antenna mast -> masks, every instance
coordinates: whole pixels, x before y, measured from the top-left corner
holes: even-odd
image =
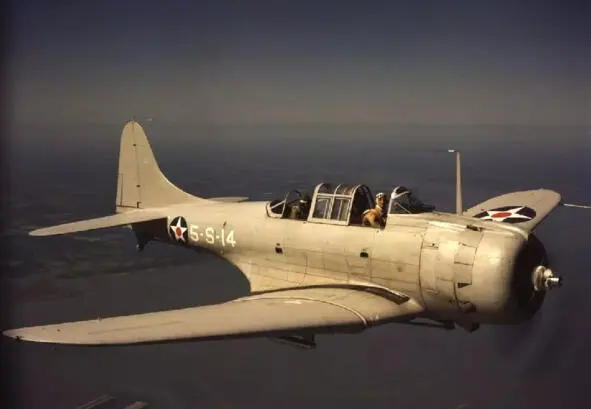
[[[463,215],[462,193],[461,172],[461,160],[459,151],[453,149],[449,149],[448,152],[456,154],[456,215]]]

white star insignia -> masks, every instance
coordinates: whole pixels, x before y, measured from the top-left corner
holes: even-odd
[[[516,218],[520,219],[531,220],[531,217],[517,213],[525,207],[523,206],[521,207],[511,209],[499,211],[499,210],[490,211],[486,211],[487,215],[481,218],[484,220],[488,220],[501,221],[501,222],[508,218]]]
[[[181,239],[179,240],[185,241],[184,237],[184,233],[187,229],[186,227],[182,227],[181,222],[181,218],[178,218],[177,223],[176,225],[170,225],[170,228],[174,234],[176,239]]]

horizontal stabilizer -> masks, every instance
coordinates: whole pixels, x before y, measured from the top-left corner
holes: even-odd
[[[107,228],[123,226],[165,218],[167,217],[165,213],[152,209],[141,209],[98,218],[90,219],[74,222],[38,229],[30,232],[30,236],[46,236],[59,235]]]
[[[278,336],[304,332],[324,333],[343,332],[359,332],[368,327],[397,320],[410,320],[424,309],[412,299],[398,303],[380,295],[356,289],[332,288],[307,288],[274,292],[250,296],[220,304],[142,314],[17,329],[4,331],[4,335],[23,340],[49,343],[91,345],[115,345],[204,339]]]
[[[237,197],[231,196],[227,197],[216,197],[208,198],[208,200],[210,200],[222,202],[232,202],[236,203],[241,202],[248,200],[248,197],[243,197],[235,196]]]
[[[533,231],[538,224],[545,219],[548,214],[560,204],[561,199],[561,195],[555,191],[543,189],[509,193],[492,198],[477,205],[467,210],[464,215],[481,219],[501,222],[513,224],[526,231]]]

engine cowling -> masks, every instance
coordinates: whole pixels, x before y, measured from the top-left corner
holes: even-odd
[[[532,234],[527,239],[520,235],[482,229],[469,229],[452,231],[439,229],[427,232],[421,253],[421,291],[428,308],[439,313],[441,319],[450,320],[465,326],[472,323],[493,324],[507,324],[523,322],[531,318],[540,308],[548,291],[561,285],[563,280],[554,274],[550,268],[546,251],[540,240]]]

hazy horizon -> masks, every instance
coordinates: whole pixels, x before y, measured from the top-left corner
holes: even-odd
[[[381,122],[448,124],[591,125],[591,60],[588,53],[591,36],[589,8],[579,2],[504,2],[484,3],[458,0],[450,4],[430,1],[417,4],[406,2],[273,2],[168,2],[165,7],[138,1],[88,3],[29,1],[25,3],[12,2],[12,17],[8,32],[7,89],[14,119],[124,121],[133,115],[174,122],[197,121],[208,123]]]

